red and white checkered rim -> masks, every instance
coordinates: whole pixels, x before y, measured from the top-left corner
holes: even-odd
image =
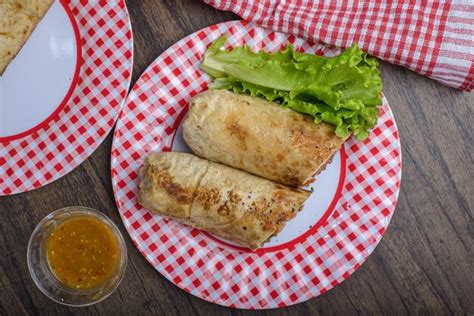
[[[131,24],[125,1],[123,0],[112,3],[101,1],[83,1],[75,0],[61,2],[75,21],[79,33],[82,62],[76,85],[71,94],[55,113],[32,132],[0,142],[0,195],[9,195],[24,192],[41,187],[67,174],[80,164],[100,145],[112,128],[119,115],[130,85],[133,65],[133,42]]]
[[[138,172],[144,158],[149,152],[170,150],[178,120],[191,97],[207,88],[211,79],[198,68],[208,45],[222,34],[227,34],[231,46],[247,43],[254,49],[276,50],[289,43],[309,53],[336,54],[337,50],[280,33],[260,28],[242,21],[232,21],[211,26],[190,35],[173,45],[155,60],[140,77],[129,95],[115,130],[111,161],[113,188],[117,205],[123,221],[134,243],[149,262],[170,281],[191,294],[211,302],[230,307],[253,309],[275,308],[299,303],[324,293],[351,275],[367,258],[380,240],[388,225],[395,208],[401,179],[401,152],[397,128],[391,111],[385,97],[378,123],[367,142],[358,142],[351,139],[345,143],[344,148],[346,155],[345,182],[332,214],[316,231],[282,249],[262,252],[239,251],[216,242],[200,231],[146,211],[137,203],[138,181]]]

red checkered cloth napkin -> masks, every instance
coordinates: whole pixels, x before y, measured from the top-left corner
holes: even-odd
[[[309,39],[345,48],[355,42],[366,52],[381,59],[407,68],[445,84],[469,92],[474,85],[474,0],[380,0],[351,1],[341,0],[260,0],[203,0],[219,10],[232,11],[245,19],[263,27]]]

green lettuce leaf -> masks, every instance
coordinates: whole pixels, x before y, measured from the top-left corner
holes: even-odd
[[[368,137],[370,129],[375,126],[378,116],[378,108],[382,102],[381,96],[382,86],[377,60],[368,56],[358,48],[356,44],[334,57],[327,57],[297,52],[290,44],[283,50],[273,53],[269,53],[262,51],[254,52],[246,45],[233,48],[229,50],[223,49],[228,39],[224,35],[212,43],[206,52],[201,66],[203,70],[214,78],[211,89],[225,89],[238,93],[263,98],[312,117],[316,123],[324,122],[334,125],[336,135],[340,137],[346,137],[351,133],[362,141]]]

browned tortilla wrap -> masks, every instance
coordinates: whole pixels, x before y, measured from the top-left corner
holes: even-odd
[[[320,170],[340,148],[345,140],[337,137],[334,132],[334,126],[325,123],[315,124],[310,117],[259,98],[236,94],[222,90],[209,90],[194,97],[191,102],[189,113],[183,124],[183,134],[186,142],[196,155],[214,161],[243,170],[256,175],[290,186],[297,187],[311,182],[312,176]]]
[[[2,0],[0,3],[0,77],[8,65],[20,50],[48,9],[54,1],[52,0]]]
[[[244,246],[254,249],[258,248],[272,236],[280,231],[288,220],[294,216],[300,209],[310,193],[304,190],[290,188],[230,167],[199,158],[190,154],[169,152],[152,154],[146,158],[141,173],[142,180],[140,184],[139,203],[149,210],[191,226],[210,232]]]

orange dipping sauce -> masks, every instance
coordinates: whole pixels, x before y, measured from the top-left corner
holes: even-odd
[[[66,220],[54,228],[47,240],[46,245],[46,249],[48,262],[51,269],[56,278],[69,287],[77,289],[87,289],[99,286],[113,276],[118,264],[120,256],[119,251],[119,243],[111,228],[99,219],[92,216],[83,215],[85,216],[76,216]]]

